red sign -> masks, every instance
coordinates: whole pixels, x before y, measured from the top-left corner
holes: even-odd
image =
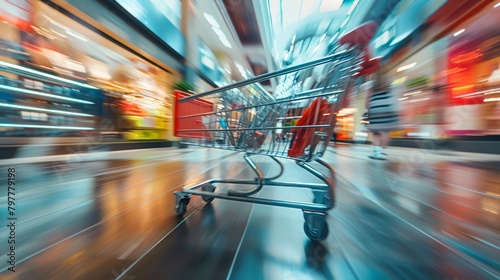
[[[0,20],[5,21],[10,24],[15,26],[20,29],[22,29],[31,32],[32,30],[31,24],[32,26],[33,5],[32,0],[0,0]]]

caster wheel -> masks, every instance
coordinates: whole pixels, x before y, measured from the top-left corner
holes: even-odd
[[[205,185],[202,187],[202,191],[210,192],[214,192],[216,188],[215,185],[211,184],[207,185]],[[207,203],[209,203],[214,200],[214,197],[207,196],[203,196],[202,194],[202,199]]]
[[[321,225],[316,228],[311,228],[305,221],[304,226],[304,231],[308,238],[314,241],[321,241],[325,239],[328,235],[329,231],[326,221],[322,221]]]
[[[175,209],[177,216],[182,216],[186,213],[187,209],[187,205],[189,204],[189,199],[185,198],[182,198],[181,200],[180,198],[175,207]]]

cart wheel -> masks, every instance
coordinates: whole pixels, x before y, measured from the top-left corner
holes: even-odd
[[[321,241],[325,239],[328,235],[329,231],[326,221],[323,221],[320,225],[315,228],[311,228],[311,226],[307,224],[307,222],[304,223],[304,231],[308,238],[314,241]]]
[[[187,198],[183,198],[179,199],[175,207],[176,214],[179,216],[183,216],[186,212],[187,210],[187,206],[189,203],[189,199]]]
[[[214,192],[216,188],[214,184],[210,184],[202,186],[202,191],[210,192]],[[213,197],[202,195],[202,199],[207,203],[209,203],[214,200],[214,197]]]

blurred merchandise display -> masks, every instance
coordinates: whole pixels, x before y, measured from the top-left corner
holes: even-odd
[[[395,15],[382,26],[373,44],[377,54],[384,56],[383,81],[397,93],[402,115],[400,130],[389,133],[392,138],[412,138],[435,139],[463,138],[479,136],[496,137],[500,135],[500,55],[500,31],[497,27],[500,23],[500,9],[492,3],[437,38],[430,38],[428,42],[412,54],[413,47],[426,40],[426,31],[417,30],[413,36],[403,33],[408,39],[405,46],[397,46],[404,40],[396,35],[403,31],[396,28],[409,20],[401,15]],[[356,109],[352,118],[360,120],[364,111],[366,90],[361,87],[355,97],[348,106]],[[355,135],[363,132],[356,121],[349,135]],[[430,24],[429,29],[437,28]]]
[[[164,70],[152,65],[93,31],[39,0],[7,1],[1,0],[0,21],[0,109],[0,136],[82,136],[85,131],[94,131],[106,137],[139,140],[167,139],[168,121],[171,111],[169,86],[172,82],[172,76]]]

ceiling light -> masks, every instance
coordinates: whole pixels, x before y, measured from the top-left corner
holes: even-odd
[[[88,40],[87,39],[76,34],[71,32],[72,31],[66,31],[66,33],[70,35],[83,41],[88,42]]]
[[[326,12],[338,10],[341,6],[343,2],[342,0],[329,0],[327,1],[322,1],[320,8],[320,12]],[[315,2],[313,1],[306,1],[309,2]],[[293,8],[293,5],[292,6]]]
[[[410,64],[409,64],[401,67],[397,69],[397,72],[399,72],[407,70],[412,68],[416,66],[417,63],[415,62]]]
[[[405,93],[404,96],[414,95],[417,94],[422,93],[422,91],[415,91],[413,92]]]
[[[52,129],[71,130],[94,130],[94,128],[88,127],[73,127],[69,126],[69,127],[62,126],[58,126],[38,125],[20,124],[0,123],[0,127],[4,127],[23,128],[43,128]]]
[[[348,11],[347,14],[350,15],[357,6],[359,2],[359,0],[355,0],[354,2]]]
[[[219,37],[219,38],[223,45],[229,48],[232,48],[232,46],[229,41],[228,41],[226,37]]]
[[[87,117],[93,116],[94,115],[80,113],[72,112],[57,110],[53,110],[41,108],[34,107],[28,106],[14,105],[12,104],[0,103],[0,107],[4,107],[17,109],[21,109],[37,111],[53,113],[57,114],[68,115],[80,116]]]
[[[496,8],[500,6],[500,2],[498,3],[493,7]]]
[[[419,99],[416,99],[410,100],[410,103],[412,103],[424,101],[430,100],[430,98],[423,98]]]
[[[348,16],[343,23],[342,22],[341,28],[345,26],[345,25],[348,21],[350,18],[350,16]]]
[[[464,29],[462,29],[460,30],[455,33],[454,34],[455,37],[461,34],[466,30]]]
[[[326,37],[327,33],[325,33],[325,35],[324,33],[322,37],[321,37],[319,42],[322,42]]]
[[[219,25],[213,16],[207,13],[204,13],[204,16],[209,23],[214,27],[215,27],[219,28],[220,26]]]
[[[500,101],[500,97],[495,97],[493,98],[487,98],[482,101],[486,102],[498,102]]]
[[[337,34],[336,32],[332,38],[331,38],[330,42],[333,43],[336,38],[339,34],[338,31]]]
[[[214,27],[213,29],[216,34],[220,37],[224,37],[225,39],[225,35],[224,33],[221,29]]]
[[[58,32],[53,29],[50,29],[52,32],[61,37],[66,38],[68,37]]]
[[[15,92],[19,92],[34,95],[42,96],[57,99],[71,101],[79,103],[88,104],[94,104],[93,102],[82,100],[71,98],[56,95],[50,94],[48,94],[41,92],[14,87],[2,85],[0,85],[0,89],[4,89],[9,90]]]

